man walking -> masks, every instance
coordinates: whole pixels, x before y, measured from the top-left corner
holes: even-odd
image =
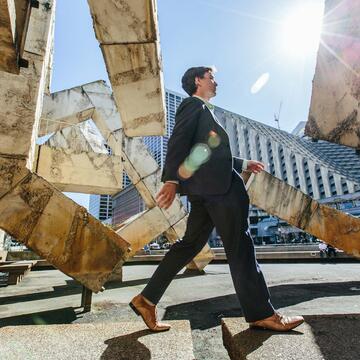
[[[264,165],[258,161],[241,159],[232,156],[228,136],[214,115],[214,106],[208,101],[216,95],[216,83],[213,69],[209,67],[194,67],[187,70],[182,79],[182,87],[190,97],[186,98],[180,105],[176,114],[174,130],[169,140],[167,154],[162,179],[164,184],[157,196],[158,205],[166,209],[171,205],[177,192],[188,196],[191,206],[187,227],[184,237],[173,244],[142,292],[133,298],[129,305],[144,321],[152,331],[167,331],[171,326],[159,322],[156,313],[156,306],[168,286],[177,273],[200,252],[205,245],[211,232],[215,226],[222,239],[236,293],[241,305],[246,321],[253,327],[258,327],[281,331],[289,331],[304,322],[302,316],[286,317],[276,312],[271,304],[269,292],[260,268],[256,260],[253,242],[248,227],[248,217],[249,199],[242,179],[239,174],[243,169],[257,174],[264,169]]]

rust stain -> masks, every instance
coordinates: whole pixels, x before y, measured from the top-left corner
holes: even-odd
[[[15,157],[15,155],[13,159],[6,159],[2,158],[0,162],[0,179],[1,186],[0,191],[6,191],[10,190],[13,185],[14,185],[15,179],[18,175],[24,172],[24,171],[23,170],[25,166],[25,160],[16,161]],[[24,177],[25,177],[25,173],[24,173]],[[21,164],[22,166],[19,165]],[[0,198],[2,197],[1,195]]]
[[[62,172],[61,167],[65,160],[65,156],[62,149],[57,149],[53,147],[51,147],[51,160],[50,173],[53,178],[59,182],[62,178]]]
[[[322,138],[322,135],[319,127],[314,116],[310,115],[306,124],[305,129],[305,135],[307,135],[316,139],[318,139]]]
[[[360,76],[356,76],[358,77],[354,77],[353,80],[351,88],[351,95],[358,101],[360,101]],[[360,104],[359,105],[360,107]]]
[[[83,244],[81,241],[82,236],[81,235],[83,232],[83,228],[87,225],[88,221],[88,214],[86,210],[81,207],[77,207],[69,232],[68,236],[65,241],[64,246],[63,252],[60,256],[52,258],[55,263],[63,265],[68,262],[73,255],[79,254],[79,252],[84,250],[83,248]]]
[[[341,137],[346,134],[354,131],[355,126],[356,128],[357,121],[357,117],[358,111],[355,109],[343,120],[328,134],[327,139],[330,141],[334,142],[339,143]]]
[[[132,120],[131,120],[130,124],[126,124],[125,130],[131,129],[135,129],[142,126],[147,126],[145,125],[156,123],[158,124],[163,122],[164,120],[164,112],[158,112],[160,113],[155,113],[149,114],[145,116],[139,117]]]
[[[19,184],[19,196],[28,206],[31,210],[31,212],[24,220],[19,226],[18,230],[19,234],[28,234],[22,239],[18,239],[27,244],[29,239],[45,208],[53,195],[54,191],[50,188],[46,187],[35,188],[36,180],[37,180],[31,173]]]
[[[148,79],[150,74],[147,67],[146,66],[142,66],[142,67],[135,68],[130,70],[118,73],[111,75],[110,76],[111,83],[115,86],[121,85],[125,85],[131,83],[147,79],[147,77]]]
[[[147,41],[154,41],[156,38],[155,29],[155,25],[154,21],[152,14],[149,10],[150,10],[146,3],[146,16],[142,21],[131,8],[129,5],[129,1],[123,0],[112,0],[112,2],[115,6],[117,8],[122,12],[124,17],[126,16],[130,18],[130,22],[129,27],[134,33],[140,37],[145,36]],[[140,33],[143,28],[145,32],[143,35]]]
[[[296,226],[301,229],[307,229],[310,222],[315,213],[317,212],[319,208],[319,204],[314,201],[309,197],[304,194],[303,200],[306,204],[304,208],[304,209],[300,215],[301,215],[299,223]],[[293,210],[297,212],[300,209],[295,209]]]
[[[161,89],[159,88],[155,88],[157,89],[151,92],[145,94],[146,98],[150,99],[159,97],[161,93]]]
[[[156,55],[156,51],[153,55],[152,51],[155,49],[153,44],[131,44],[133,45],[128,45],[122,50],[121,54],[121,58],[128,63],[128,67],[130,67],[130,70],[120,71],[116,73],[110,75],[110,80],[113,85],[122,85],[131,83],[139,81],[158,77],[160,73],[160,69]]]

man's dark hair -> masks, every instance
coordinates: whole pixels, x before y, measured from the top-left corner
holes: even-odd
[[[192,96],[196,91],[197,87],[195,83],[195,77],[204,78],[204,75],[208,72],[212,72],[215,70],[211,67],[199,66],[201,67],[192,67],[187,70],[184,74],[182,78],[182,87],[186,93],[190,96]]]

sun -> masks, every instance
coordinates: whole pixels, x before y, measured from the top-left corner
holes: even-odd
[[[320,38],[322,24],[323,10],[324,7],[322,3],[318,2],[314,3],[307,3],[307,2],[291,11],[282,23],[281,30],[281,41],[283,50],[287,55],[299,57],[300,56],[306,57],[312,53],[317,51]]]

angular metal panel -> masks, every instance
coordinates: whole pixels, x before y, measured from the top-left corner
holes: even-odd
[[[94,27],[97,39],[103,44],[124,43],[149,42],[153,42],[158,39],[157,30],[157,26],[156,2],[153,0],[116,0],[110,1],[88,0],[91,11],[93,17]]]
[[[129,244],[114,232],[89,215],[86,210],[65,196],[44,180],[35,174],[28,172],[27,176],[10,191],[0,199],[0,227],[18,240],[31,248],[38,254],[46,259],[64,273],[74,278],[93,291],[98,292],[109,277],[113,269],[119,266],[128,257]]]
[[[337,210],[320,204],[305,194],[293,187],[264,171],[259,174],[251,176],[246,184],[251,203],[272,215],[277,216],[292,225],[313,235],[327,243],[352,255],[360,258],[360,219]]]
[[[62,91],[49,95],[44,95],[39,136],[41,136],[61,130],[61,129],[81,122],[90,119],[94,112],[94,107],[89,98],[85,96],[81,87],[74,88]]]
[[[92,194],[114,194],[120,191],[122,187],[122,163],[120,157],[92,152],[79,152],[70,148],[55,148],[44,145],[39,148],[36,173],[44,178],[62,191]]]
[[[147,176],[155,173],[159,168],[157,163],[153,157],[152,157],[147,148],[142,141],[142,139],[137,137],[133,138],[129,138],[124,135],[123,142],[123,150],[125,163],[124,166],[127,171],[132,172],[132,167],[135,172],[131,177],[130,173],[129,175],[134,185],[136,183],[141,179],[145,178]]]
[[[12,157],[8,157],[0,156],[0,199],[28,174],[28,171],[25,166],[26,162],[25,158],[23,159],[15,159]]]
[[[19,74],[18,59],[18,55],[16,47],[15,39],[16,31],[16,14],[14,0],[0,0],[0,71],[11,72],[9,73]]]
[[[145,44],[105,45],[101,46],[104,56],[115,99],[122,121],[124,131],[126,135],[131,137],[138,136],[163,135],[165,132],[165,108],[163,92],[163,83],[161,69],[159,59],[159,50],[156,43],[143,43]]]
[[[124,239],[131,244],[131,251],[130,256],[132,256],[145,245],[155,238],[160,235],[169,228],[169,224],[163,215],[160,208],[155,207],[142,213],[141,212],[141,216],[136,216],[134,219],[133,217],[131,222],[128,222],[118,230],[115,232]]]
[[[326,0],[322,37],[318,53],[309,116],[304,133],[311,137],[349,146],[360,149],[360,21],[360,2],[352,0]]]

